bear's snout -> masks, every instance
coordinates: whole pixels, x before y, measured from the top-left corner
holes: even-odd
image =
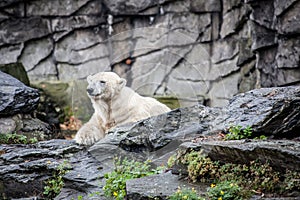
[[[94,89],[92,88],[87,88],[87,92],[89,95],[93,95]]]

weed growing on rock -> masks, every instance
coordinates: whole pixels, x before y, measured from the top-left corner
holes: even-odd
[[[299,172],[289,171],[291,170],[286,170],[286,174],[285,172],[284,177],[283,186],[281,188],[281,192],[284,193],[292,191],[300,191],[300,174]]]
[[[30,144],[37,143],[38,141],[36,137],[28,139],[28,137],[24,135],[14,133],[12,134],[0,134],[0,144]]]
[[[173,156],[170,156],[167,162],[167,167],[169,167],[169,168],[173,166],[174,165],[176,160],[176,156],[175,155],[171,155]]]
[[[261,136],[257,137],[253,138],[256,140],[266,140],[268,138],[264,135],[260,135]]]
[[[219,167],[219,166],[218,162],[214,162],[209,158],[204,155],[200,152],[192,152],[190,153],[185,155],[181,161],[183,164],[187,164],[188,174],[189,178],[194,182],[198,180],[205,182],[205,180],[210,179],[214,179],[216,176],[217,171]]]
[[[257,161],[252,161],[248,164],[220,163],[212,160],[206,156],[200,151],[194,151],[187,153],[183,153],[175,163],[176,164],[186,165],[189,179],[194,182],[198,181],[205,182],[214,182],[218,185],[222,183],[218,188],[211,190],[211,195],[216,194],[215,190],[224,191],[224,198],[229,193],[228,195],[234,194],[236,187],[229,187],[231,183],[238,185],[241,190],[239,195],[244,197],[239,199],[247,199],[254,193],[284,194],[293,191],[299,191],[300,187],[300,173],[288,171],[285,173],[281,173],[275,170],[267,163],[263,164]],[[227,190],[223,189],[227,187]],[[217,199],[222,197],[218,197]]]
[[[169,200],[205,200],[205,199],[199,196],[194,188],[190,189],[185,188],[181,189],[180,186],[175,193],[168,197]]]
[[[132,160],[130,161],[126,158],[122,160],[120,158],[116,158],[115,161],[114,167],[115,165],[115,167],[113,171],[104,175],[104,177],[106,180],[106,184],[103,188],[105,196],[107,197],[111,197],[117,200],[122,200],[125,198],[126,194],[126,181],[131,179],[144,177],[150,175],[156,174],[161,172],[162,170],[159,168],[155,169],[151,169],[150,162],[149,160],[148,160],[144,162],[140,162]]]
[[[57,169],[53,172],[52,178],[51,178],[46,181],[45,182],[44,191],[43,193],[47,198],[52,199],[59,194],[64,184],[63,176],[69,171],[66,169],[70,168],[70,165],[66,162],[68,161],[64,161],[64,162],[59,165],[58,165]]]
[[[237,200],[244,199],[244,196],[242,192],[242,188],[234,181],[225,181],[215,184],[211,184],[211,187],[208,189],[207,194],[210,200]]]
[[[238,125],[235,126],[233,125],[229,127],[229,133],[225,136],[225,140],[239,140],[249,138],[252,136],[252,128],[249,126],[248,126],[244,128],[242,126]]]

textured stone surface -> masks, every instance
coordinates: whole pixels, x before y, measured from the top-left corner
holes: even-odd
[[[22,63],[12,63],[10,64],[0,65],[0,71],[1,71],[12,76],[20,81],[26,85],[29,86],[30,83],[29,80],[28,76]]]
[[[299,67],[300,59],[300,37],[296,37],[292,39],[287,39],[279,40],[278,42],[279,44],[277,53],[276,58],[278,68],[297,68]]]
[[[44,181],[51,176],[52,172],[56,169],[59,164],[63,163],[64,157],[72,154],[81,150],[82,148],[69,141],[63,140],[52,140],[45,142],[41,142],[31,146],[25,145],[13,146],[15,145],[1,145],[0,148],[1,155],[0,156],[0,172],[1,176],[0,181],[3,186],[1,189],[1,197],[18,198],[41,195],[43,191]]]
[[[83,0],[70,3],[70,1],[66,0],[57,0],[51,1],[43,0],[38,2],[36,1],[29,1],[27,5],[27,16],[39,16],[43,15],[50,16],[68,16],[77,11],[79,11],[77,10],[88,2],[88,0]]]
[[[27,86],[13,77],[7,74],[0,71],[0,106],[0,116],[11,116],[18,113],[29,113],[33,111],[37,106],[39,99],[39,94],[37,90]]]
[[[220,33],[221,37],[221,38],[225,38],[227,36],[231,34],[236,33],[238,28],[242,27],[243,23],[245,23],[249,14],[249,9],[246,5],[238,8],[236,8],[225,14],[224,13],[223,20],[223,21]]]
[[[267,0],[263,0],[261,1],[257,1],[252,3],[252,12],[250,18],[258,24],[265,27],[269,29],[273,29],[274,23],[274,6],[272,2],[272,1]]]
[[[208,2],[209,1],[199,0],[192,0],[194,1],[190,1],[190,7],[191,11],[196,12],[220,12],[221,10],[221,4],[220,0],[212,0]]]
[[[45,36],[49,34],[50,34],[50,24],[48,20],[40,18],[27,18],[21,19],[23,18],[19,19],[11,19],[1,22],[0,43],[0,45],[9,44],[16,44],[18,43],[27,41],[31,39],[38,38]]]
[[[299,34],[300,32],[300,24],[299,26],[300,15],[299,11],[300,7],[300,3],[298,0],[296,3],[291,6],[287,10],[283,15],[279,17],[278,30],[279,33],[282,34],[288,34],[286,35],[295,34]]]
[[[203,153],[209,156],[213,160],[224,162],[243,164],[249,164],[250,161],[256,160],[264,163],[268,162],[273,168],[279,171],[284,171],[288,169],[292,171],[300,171],[299,167],[300,163],[300,149],[299,142],[295,141],[281,140],[258,141],[253,140],[249,141],[243,140],[238,141],[205,141],[197,143],[184,143],[180,146],[181,150],[188,149],[193,150],[191,149],[203,150]]]
[[[146,9],[147,8],[156,5],[154,4],[158,4],[154,2],[156,1],[146,0],[141,0],[143,1],[137,0],[118,0],[114,1],[104,0],[105,5],[107,6],[111,13],[112,12],[113,14],[130,15],[137,14],[141,11]]]
[[[252,38],[253,40],[251,49],[253,50],[257,50],[261,48],[265,48],[270,46],[274,46],[276,43],[275,32],[264,27],[260,25],[255,22],[252,22],[250,23],[251,29]]]
[[[26,71],[30,71],[42,60],[43,60],[50,55],[53,47],[53,44],[51,38],[47,38],[43,39],[38,42],[35,41],[27,43],[27,45],[23,50],[21,58],[20,56],[20,61],[24,66],[26,70]]]
[[[137,179],[133,179],[126,182],[126,190],[127,194],[126,199],[130,200],[155,199],[168,199],[168,197],[176,192],[180,188],[190,189],[194,188],[199,194],[205,193],[204,192],[208,186],[203,184],[195,186],[194,184],[189,183],[186,181],[180,181],[178,176],[172,175],[169,171],[168,173],[164,173],[160,174]]]
[[[55,199],[75,199],[80,195],[87,199],[92,194],[96,195],[90,199],[106,199],[101,188],[105,185],[104,174],[112,170],[113,166],[113,159],[117,156],[125,156],[131,159],[140,160],[151,159],[154,165],[165,165],[170,155],[174,153],[180,144],[188,148],[203,148],[206,153],[214,159],[222,161],[228,161],[232,160],[244,162],[258,158],[262,161],[269,160],[276,169],[286,169],[299,170],[299,143],[291,140],[278,140],[256,141],[247,140],[237,141],[210,141],[187,143],[196,138],[214,136],[219,133],[227,131],[228,126],[235,124],[244,126],[249,125],[253,127],[253,135],[263,134],[277,138],[287,137],[292,138],[299,138],[300,87],[284,87],[282,88],[266,88],[254,90],[236,96],[231,100],[229,105],[223,108],[212,108],[199,105],[191,107],[177,109],[165,114],[115,128],[109,132],[107,136],[92,146],[87,148],[76,145],[74,141],[62,140],[52,140],[30,145],[0,145],[0,182],[3,186],[0,190],[1,195],[17,198],[36,196],[41,198],[43,185],[43,181],[49,178],[58,165],[65,160],[70,164],[69,171],[63,177],[65,184],[61,192]],[[163,199],[178,187],[183,185],[192,186],[181,181],[177,182],[177,177],[167,173],[127,182],[129,199],[142,199],[151,196],[156,196]],[[235,159],[238,154],[240,159]],[[149,186],[149,180],[151,184],[151,190]],[[172,182],[172,186],[167,185]],[[203,190],[199,191],[205,191],[206,185]]]
[[[226,108],[225,115],[222,115],[220,119],[216,119],[221,127],[225,125],[236,124],[246,127],[248,125],[253,128],[253,134],[261,134],[272,135],[278,138],[289,138],[298,137],[299,121],[299,116],[298,111],[300,103],[299,95],[300,87],[284,87],[282,88],[263,88],[254,90],[234,96]]]
[[[299,32],[299,1],[293,0],[282,1],[276,0],[247,1],[229,0],[225,1],[217,0],[206,1],[202,0],[161,0],[157,1],[145,0],[86,0],[70,1],[66,0],[40,1],[30,0],[26,1],[10,0],[0,3],[0,64],[22,62],[25,67],[31,81],[53,81],[70,82],[84,79],[87,75],[102,71],[109,71],[114,70],[128,80],[128,85],[142,94],[148,96],[178,96],[181,100],[181,106],[193,105],[198,102],[213,106],[222,106],[228,103],[228,99],[239,91],[249,90],[255,87],[266,87],[298,84],[300,75],[299,64],[298,36]],[[247,87],[239,82],[248,78],[249,73],[243,73],[248,70],[249,63],[256,62],[256,75],[251,77],[256,84],[251,84]],[[222,93],[221,87],[226,88],[226,93]]]

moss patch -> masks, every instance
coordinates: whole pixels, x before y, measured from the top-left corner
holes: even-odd
[[[166,105],[171,109],[175,109],[180,107],[180,103],[178,99],[178,98],[170,96],[169,97],[167,96],[155,96],[154,98],[158,100],[160,102]]]

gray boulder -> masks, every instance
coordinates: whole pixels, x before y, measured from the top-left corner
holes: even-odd
[[[190,152],[192,149],[197,151],[202,150],[204,154],[208,155],[211,159],[225,163],[249,164],[250,161],[258,160],[262,163],[268,162],[273,168],[284,173],[286,169],[293,171],[300,171],[300,146],[299,142],[295,141],[287,140],[269,140],[265,141],[261,140],[234,140],[230,141],[203,141],[196,143],[187,142],[182,144],[179,151],[184,152]]]
[[[12,116],[19,113],[29,113],[36,109],[37,106],[39,101],[39,95],[38,90],[32,88],[27,86],[18,80],[7,74],[0,71],[0,117],[7,116]]]
[[[149,176],[137,179],[133,179],[126,182],[126,190],[127,194],[126,198],[129,200],[133,200],[156,199],[168,199],[168,197],[176,192],[179,188],[190,189],[194,188],[197,191],[204,196],[204,192],[208,186],[208,184],[201,184],[197,185],[190,183],[186,180],[179,180],[177,175],[174,175],[169,172],[165,173]]]
[[[20,198],[33,196],[39,194],[40,196],[43,192],[43,181],[50,177],[59,164],[63,161],[63,157],[81,149],[80,147],[70,144],[70,142],[63,140],[52,141],[42,142],[35,145],[17,145],[19,146],[11,145],[0,145],[0,182],[3,186],[0,190],[1,195],[0,198]]]
[[[253,130],[253,136],[258,136],[263,134],[267,136],[271,136],[275,138],[295,138],[300,136],[299,132],[300,124],[300,86],[292,86],[290,87],[285,87],[265,88],[257,89],[244,93],[239,94],[235,96],[230,100],[229,105],[224,108],[224,113],[215,120],[216,124],[215,128],[228,128],[229,125],[240,125],[244,127],[251,126]]]
[[[113,159],[117,156],[124,156],[138,160],[152,159],[154,165],[165,164],[170,156],[175,153],[178,147],[188,149],[202,149],[213,159],[225,162],[236,161],[243,163],[257,158],[262,161],[269,160],[273,167],[281,170],[286,168],[297,171],[299,164],[299,144],[294,141],[299,135],[299,98],[300,87],[287,87],[283,88],[265,88],[255,90],[235,96],[225,108],[211,108],[199,105],[191,107],[177,109],[165,114],[112,129],[106,137],[87,149],[77,145],[73,141],[59,140],[52,140],[28,146],[22,146],[4,145],[0,147],[0,182],[5,183],[4,187],[0,189],[0,194],[8,194],[15,198],[28,197],[33,194],[26,194],[21,191],[31,191],[29,187],[35,186],[36,182],[42,182],[50,177],[51,173],[59,163],[66,159],[71,166],[64,178],[65,184],[61,192],[55,199],[76,199],[80,195],[87,198],[91,194],[96,194],[90,199],[106,199],[103,194],[102,188],[105,184],[104,174],[113,170]],[[180,183],[173,181],[176,177],[169,174],[164,174],[137,180],[128,181],[128,198],[135,199],[146,199],[150,195],[163,199],[177,187]],[[229,125],[253,126],[253,135],[263,134],[277,138],[293,138],[293,140],[279,140],[255,141],[250,140],[236,141],[205,141],[204,138],[212,138],[221,132],[226,132]],[[159,184],[174,182],[174,187],[163,194],[151,193],[148,180],[154,188],[158,190]],[[38,191],[42,191],[43,187],[40,183]],[[45,164],[54,162],[54,166]]]

